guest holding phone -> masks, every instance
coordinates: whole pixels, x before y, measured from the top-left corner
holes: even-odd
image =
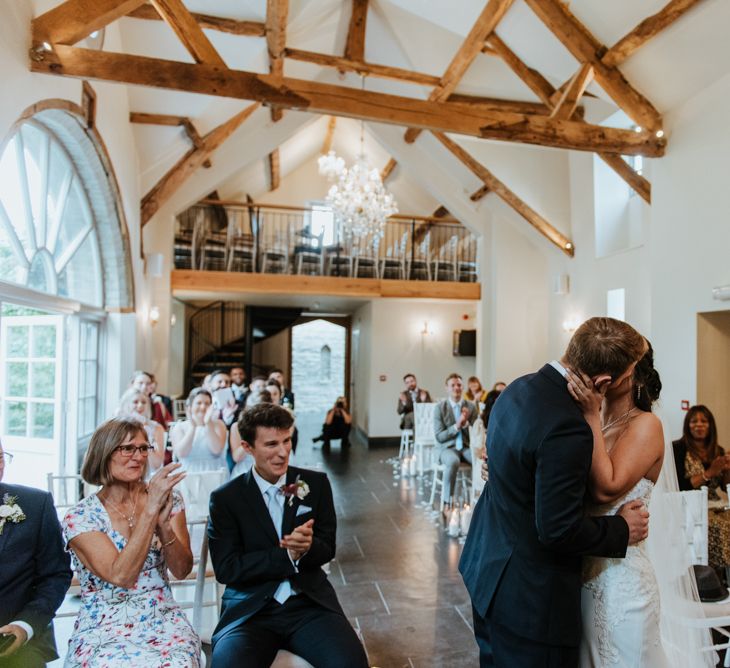
[[[45,491],[2,482],[6,467],[12,460],[12,454],[5,451],[0,443],[0,502],[13,510],[1,520],[0,553],[3,562],[0,571],[0,668],[40,668],[58,657],[54,636],[52,620],[63,599],[71,581],[70,560],[63,548],[61,531],[51,495]]]
[[[227,434],[226,425],[216,417],[216,409],[213,404],[211,393],[202,388],[194,388],[186,400],[186,421],[178,422],[172,430],[170,438],[174,454],[186,471],[194,472],[218,470],[226,467],[224,452]]]
[[[323,451],[328,451],[330,447],[330,440],[341,439],[341,447],[345,448],[349,446],[349,435],[351,428],[352,418],[347,409],[347,400],[345,396],[341,396],[336,399],[334,406],[327,413],[322,429],[322,433],[312,440],[315,442],[323,441]]]
[[[183,612],[173,598],[167,576],[168,569],[176,578],[184,578],[191,572],[193,563],[182,498],[174,488],[185,476],[178,463],[168,464],[153,475],[148,484],[143,483],[151,448],[144,430],[137,420],[118,417],[103,423],[92,436],[81,470],[82,477],[87,483],[103,486],[100,491],[85,498],[68,512],[63,521],[63,531],[81,587],[82,604],[69,645],[65,666],[69,668],[92,666],[166,666],[172,668],[198,668],[200,664],[200,641]]]

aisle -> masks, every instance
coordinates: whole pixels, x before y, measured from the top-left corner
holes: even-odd
[[[394,480],[392,466],[388,461],[397,451],[383,449],[368,451],[358,443],[342,453],[336,441],[328,456],[305,441],[300,445],[298,465],[328,471],[333,487],[338,518],[337,554],[330,577],[345,611],[353,624],[361,630],[372,666],[383,668],[417,667],[464,668],[478,665],[478,654],[471,627],[471,607],[457,567],[462,548],[457,539],[449,538],[420,505],[427,492],[417,479]]]

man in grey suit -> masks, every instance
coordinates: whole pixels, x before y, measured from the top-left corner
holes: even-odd
[[[453,495],[459,465],[462,461],[471,464],[472,460],[469,444],[469,426],[473,424],[478,416],[478,410],[474,404],[462,398],[463,382],[461,376],[456,373],[451,373],[446,380],[447,398],[441,400],[434,412],[434,432],[439,452],[439,462],[445,466],[444,477],[444,489],[443,493],[445,503],[450,503]]]

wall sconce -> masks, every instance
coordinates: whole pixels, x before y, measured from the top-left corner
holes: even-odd
[[[160,318],[160,310],[158,306],[151,306],[149,310],[148,317],[150,323],[153,327],[159,322]]]
[[[433,331],[430,326],[429,322],[426,319],[423,323],[423,328],[421,329],[420,334],[425,336],[433,334]]]
[[[172,313],[170,317],[170,325],[174,327],[175,326],[177,321],[176,314]]]
[[[581,323],[580,319],[576,317],[571,317],[563,321],[562,326],[563,330],[568,333],[573,332],[578,328]]]

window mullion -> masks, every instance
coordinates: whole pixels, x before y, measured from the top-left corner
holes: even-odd
[[[47,228],[48,200],[48,190],[50,162],[50,138],[48,134],[43,132],[43,140],[40,159],[41,182],[40,193],[38,229],[38,247],[45,247],[46,243]]]
[[[54,254],[66,205],[75,173],[69,168],[65,175],[59,191],[58,205],[47,236],[46,247],[52,255]]]
[[[1,200],[0,202],[0,224],[4,229],[8,237],[16,257],[18,261],[23,267],[27,271],[30,265],[28,258],[26,256],[22,243],[18,237]]]
[[[55,269],[57,274],[61,273],[85,240],[93,228],[90,224],[87,227],[78,234],[76,236],[67,246],[56,260],[55,265]]]
[[[27,170],[25,160],[25,150],[22,131],[16,133],[16,160],[21,188],[21,198],[23,205],[25,216],[25,223],[30,250],[35,252],[37,247],[32,208],[30,198]]]

